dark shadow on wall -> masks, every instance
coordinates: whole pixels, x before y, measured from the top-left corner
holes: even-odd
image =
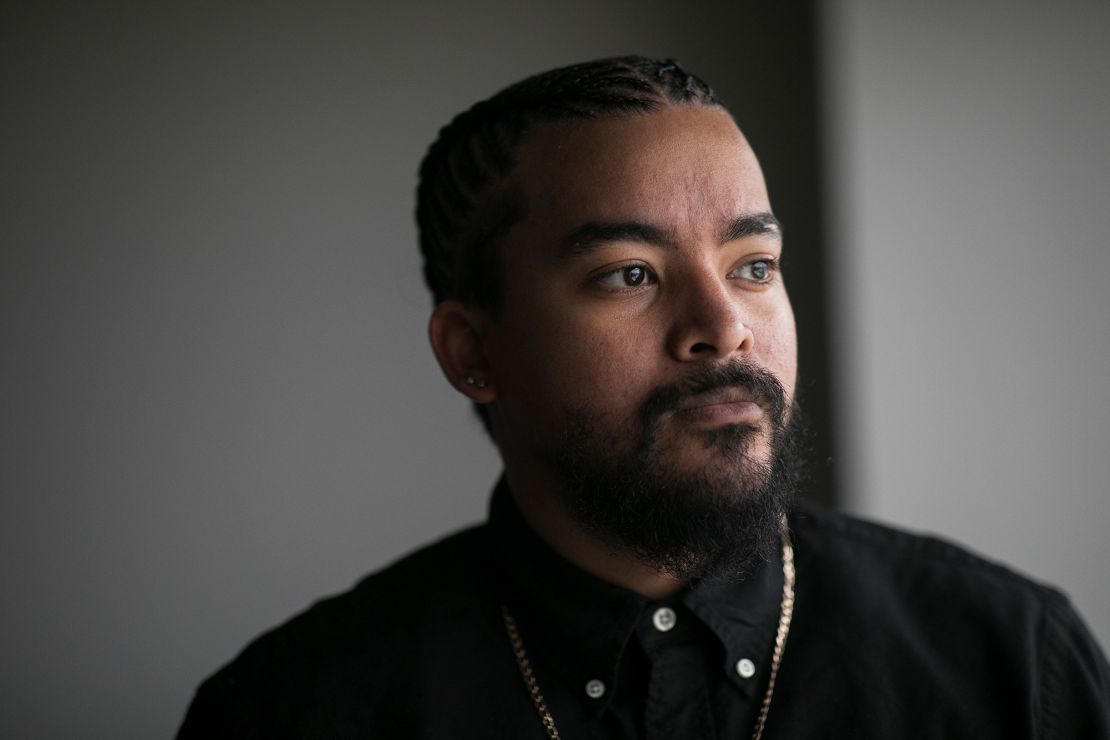
[[[829,506],[840,503],[834,465],[833,413],[827,291],[825,210],[822,191],[824,160],[822,148],[823,117],[817,63],[817,21],[813,2],[767,4],[747,2],[739,12],[734,45],[716,44],[695,70],[711,82],[757,152],[765,174],[773,207],[785,230],[784,273],[797,320],[799,348],[799,375],[798,398],[813,430],[812,480],[805,493],[809,499]]]

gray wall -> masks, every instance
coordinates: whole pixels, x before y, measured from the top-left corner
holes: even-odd
[[[422,542],[482,517],[498,464],[465,403],[442,382],[424,337],[429,301],[421,284],[411,216],[415,166],[437,129],[463,107],[529,72],[590,57],[629,52],[677,56],[755,114],[756,144],[771,162],[791,148],[769,121],[780,115],[790,133],[810,121],[788,107],[810,91],[783,72],[805,56],[784,13],[742,14],[736,3],[578,2],[556,4],[417,3],[188,4],[116,3],[110,13],[87,4],[4,4],[0,24],[2,216],[0,220],[0,488],[4,496],[0,567],[0,737],[146,738],[172,735],[198,682],[262,630]],[[771,187],[817,179],[774,166]],[[776,205],[800,212],[785,195]]]
[[[841,0],[828,6],[824,46],[826,94],[832,119],[830,201],[836,247],[829,257],[831,289],[838,298],[832,343],[838,350],[839,421],[845,469],[842,491],[856,510],[887,520],[945,534],[1069,592],[1104,646],[1110,644],[1110,339],[1110,82],[1110,4],[1093,2],[899,3]]]
[[[5,4],[0,19],[2,217],[0,221],[0,594],[0,737],[154,737],[171,735],[197,682],[258,632],[428,539],[481,517],[497,460],[462,401],[441,381],[423,336],[428,300],[420,283],[411,216],[415,165],[438,127],[465,105],[527,72],[592,56],[633,51],[677,56],[715,83],[740,115],[767,167],[776,210],[790,212],[791,250],[805,249],[805,211],[790,196],[812,176],[785,156],[805,109],[796,107],[797,20],[732,2],[592,4],[581,0],[555,6],[310,4],[121,9]],[[1104,638],[1110,636],[1102,534],[1107,525],[1108,363],[1105,235],[1107,191],[1105,10],[1045,11],[900,9],[846,0],[829,10],[827,99],[836,115],[834,186],[837,222],[835,333],[846,423],[837,438],[854,508],[948,534],[1067,588]]]

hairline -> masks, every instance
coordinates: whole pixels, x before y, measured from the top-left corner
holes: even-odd
[[[698,100],[682,101],[663,99],[657,107],[647,111],[614,111],[579,117],[555,119],[537,118],[526,125],[508,152],[509,168],[481,197],[481,203],[476,210],[480,215],[470,236],[464,238],[464,252],[487,250],[485,254],[475,254],[492,270],[494,279],[491,293],[483,297],[479,295],[444,297],[442,301],[457,299],[468,305],[489,311],[495,318],[499,317],[503,296],[503,239],[510,229],[527,216],[527,205],[523,188],[517,179],[519,162],[518,153],[527,142],[541,130],[563,129],[564,134],[589,123],[607,120],[627,120],[659,114],[668,108],[714,108],[720,110],[737,124],[730,110],[718,101],[705,103]],[[476,238],[484,232],[485,239]]]

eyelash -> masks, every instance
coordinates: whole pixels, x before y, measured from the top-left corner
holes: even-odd
[[[614,292],[623,293],[636,291],[645,286],[658,282],[656,275],[647,265],[637,262],[622,264],[597,276],[590,282],[604,289]],[[635,269],[643,270],[644,280],[639,284],[608,287],[604,283],[609,279]]]
[[[745,263],[733,271],[729,273],[730,275],[739,270],[745,268],[749,268],[755,264],[764,263],[767,265],[767,277],[763,280],[752,280],[756,285],[768,285],[774,282],[780,271],[780,267],[778,259],[771,257],[763,257]]]
[[[606,290],[618,293],[628,293],[637,291],[645,286],[657,283],[658,279],[654,272],[645,264],[638,262],[633,262],[618,266],[599,275],[592,279],[591,283]],[[773,283],[780,271],[779,260],[773,257],[762,257],[745,263],[728,273],[730,277],[744,268],[750,268],[754,265],[762,263],[766,265],[767,274],[765,280],[750,280],[746,278],[742,278],[756,285],[763,286]],[[603,284],[609,279],[636,268],[644,271],[644,278],[641,283],[634,285],[627,285],[616,287],[607,287]]]

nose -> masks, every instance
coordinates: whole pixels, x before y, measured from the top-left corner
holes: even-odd
[[[723,276],[703,274],[685,285],[681,296],[675,302],[672,328],[668,339],[669,350],[674,358],[682,362],[726,359],[735,354],[746,355],[754,349],[755,336],[746,319],[742,298]]]

